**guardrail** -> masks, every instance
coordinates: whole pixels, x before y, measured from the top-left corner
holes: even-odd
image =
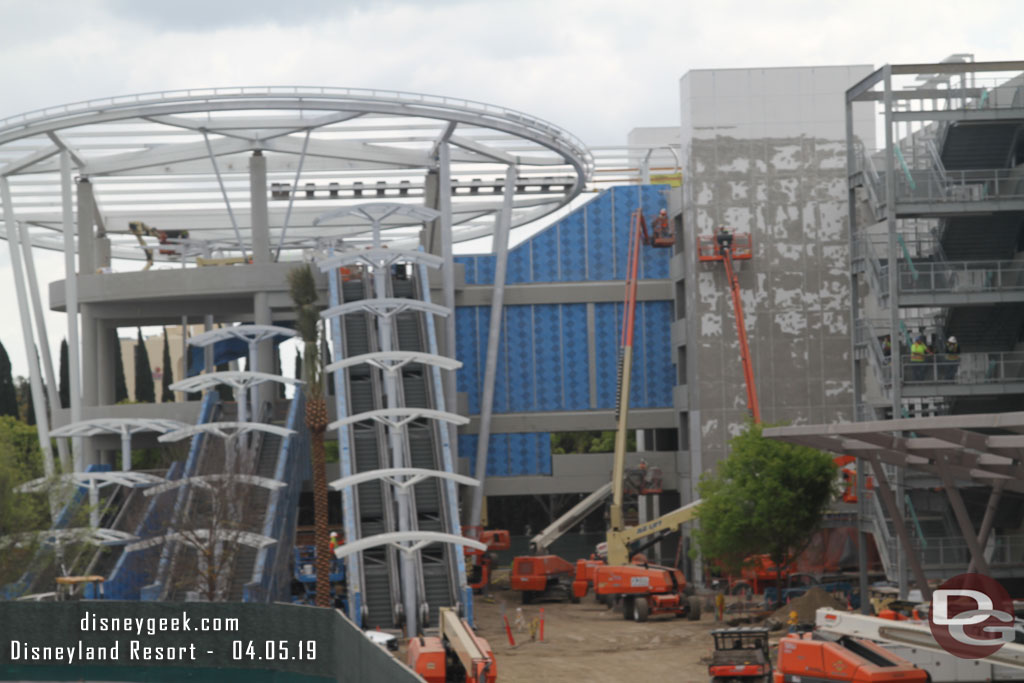
[[[939,384],[997,384],[1015,382],[1024,382],[1024,352],[978,352],[974,353],[960,353],[958,359],[950,359],[946,353],[927,354],[924,361],[911,361],[910,355],[902,355],[904,383],[908,385]]]
[[[969,202],[1000,199],[1024,199],[1024,177],[1010,169],[988,169],[984,170],[945,170],[945,183],[941,180],[939,175],[930,170],[908,170],[896,176],[896,194],[899,201],[919,202],[923,201],[940,203]]]
[[[1024,262],[1008,260],[997,261],[964,261],[900,263],[898,268],[899,276],[899,292],[904,293],[968,293],[1010,291],[1024,291]]]

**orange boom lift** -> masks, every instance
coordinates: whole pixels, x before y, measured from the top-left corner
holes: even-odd
[[[748,260],[752,258],[752,239],[750,234],[741,233],[733,234],[722,227],[716,236],[698,236],[698,246],[697,257],[700,262],[709,262],[720,261],[724,263],[731,292],[747,395],[748,407],[755,423],[761,422],[759,405],[757,395],[752,364],[745,325],[739,283],[733,264],[733,260]]]

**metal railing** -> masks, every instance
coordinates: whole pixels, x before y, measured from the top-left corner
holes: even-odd
[[[281,97],[300,98],[314,101],[318,99],[373,101],[432,107],[443,109],[468,111],[485,116],[508,120],[541,132],[568,147],[583,160],[589,176],[593,168],[593,157],[586,145],[569,131],[542,119],[517,110],[467,99],[391,90],[358,88],[295,86],[256,86],[250,87],[212,88],[159,91],[88,100],[35,110],[0,119],[0,133],[9,128],[28,125],[36,121],[94,111],[109,111],[146,105],[191,100],[197,102]]]
[[[908,170],[896,176],[896,187],[897,199],[901,201],[956,202],[969,202],[1002,199],[1024,199],[1024,178],[1010,169],[980,169],[978,170],[945,170],[945,181],[940,180],[940,176],[931,170]]]
[[[899,292],[908,294],[917,293],[970,293],[1024,290],[1024,262],[1008,260],[998,261],[968,261],[900,263],[898,267],[899,271]]]
[[[1000,384],[1016,382],[1024,382],[1024,352],[1000,352],[960,353],[958,359],[950,359],[948,354],[941,353],[927,354],[924,361],[911,361],[911,355],[902,355],[904,384],[909,385],[946,384]]]

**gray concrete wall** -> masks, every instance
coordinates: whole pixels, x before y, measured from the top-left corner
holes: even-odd
[[[719,224],[754,236],[754,257],[737,268],[763,421],[771,423],[824,423],[853,419],[851,341],[844,107],[844,90],[871,71],[869,65],[772,69],[740,69],[688,72],[680,81],[684,184],[683,200],[686,328],[687,427],[694,480],[728,454],[728,440],[741,430],[749,412],[730,292],[722,263],[698,263],[695,252],[696,235],[710,235]]]

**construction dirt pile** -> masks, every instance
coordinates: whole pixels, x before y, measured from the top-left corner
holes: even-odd
[[[815,620],[816,610],[822,607],[827,607],[839,610],[845,610],[847,605],[815,585],[803,595],[794,599],[789,604],[783,605],[770,616],[785,625],[788,621],[790,612],[797,611],[799,622],[813,624]]]

